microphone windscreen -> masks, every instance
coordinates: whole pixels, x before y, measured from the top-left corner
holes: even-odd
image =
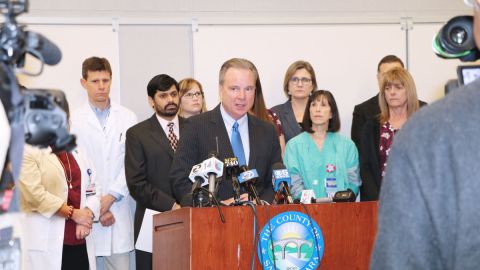
[[[62,58],[62,54],[60,48],[52,42],[42,35],[38,33],[31,32],[27,32],[27,41],[28,47],[27,51],[37,58],[39,53],[43,59],[44,63],[48,65],[55,65],[59,63]]]

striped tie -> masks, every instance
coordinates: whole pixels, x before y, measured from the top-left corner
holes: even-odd
[[[176,151],[178,142],[177,136],[175,135],[173,127],[175,123],[171,122],[168,124],[169,130],[168,138],[171,146],[174,151]]]

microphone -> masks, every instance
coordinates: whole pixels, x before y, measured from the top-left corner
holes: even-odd
[[[348,188],[347,190],[341,191],[337,191],[334,196],[332,200],[334,202],[355,202],[356,198],[356,196],[354,192],[350,189]]]
[[[250,195],[254,198],[257,204],[258,205],[262,205],[261,201],[255,188],[254,183],[258,178],[258,174],[256,170],[257,169],[248,170],[248,168],[246,165],[242,165],[240,168],[241,173],[238,177],[238,179],[239,183],[245,185],[249,191]]]
[[[61,60],[62,54],[59,48],[52,42],[42,35],[34,32],[26,31],[26,51],[35,57],[43,62],[48,65],[54,65],[58,64]]]
[[[339,191],[336,192],[332,198],[328,197],[321,198],[317,198],[311,197],[311,202],[314,203],[328,203],[333,202],[337,203],[346,202],[355,202],[356,198],[355,194],[352,190],[348,188],[347,190]]]
[[[210,158],[202,162],[203,172],[204,175],[207,179],[208,177],[209,191],[214,195],[212,196],[216,196],[215,191],[215,178],[220,177],[223,175],[223,169],[224,165],[221,161],[216,158],[217,153],[213,151],[209,154]]]
[[[240,168],[239,167],[239,163],[237,158],[235,157],[231,157],[233,158],[228,158],[224,159],[225,170],[225,174],[227,179],[231,179],[234,192],[234,196],[235,204],[241,204],[240,201],[240,192],[241,194],[240,188],[240,184],[237,177],[237,174]]]
[[[62,58],[62,53],[58,47],[52,42],[42,35],[34,32],[26,31],[26,46],[25,50],[36,58],[48,65],[52,66],[58,64]]]
[[[272,182],[274,189],[275,192],[280,195],[281,194],[284,199],[284,201],[288,204],[292,204],[294,203],[289,187],[291,184],[291,179],[289,175],[289,173],[284,164],[278,162],[273,165],[272,176]],[[277,196],[274,197],[277,198]]]
[[[197,189],[197,188],[202,187],[208,184],[208,180],[204,175],[202,168],[202,163],[200,163],[198,164],[193,166],[189,175],[189,179],[193,182],[192,188],[192,192]]]

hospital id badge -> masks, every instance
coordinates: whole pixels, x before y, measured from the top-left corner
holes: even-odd
[[[87,198],[89,196],[96,195],[96,190],[95,183],[92,183],[88,185],[86,189],[86,194]]]

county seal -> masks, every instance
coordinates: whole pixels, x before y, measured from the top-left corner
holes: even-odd
[[[267,270],[312,270],[317,268],[322,258],[324,250],[324,242],[322,233],[317,223],[304,213],[292,211],[288,211],[277,215],[268,221],[263,228],[260,234],[258,249],[258,256],[263,268]]]

